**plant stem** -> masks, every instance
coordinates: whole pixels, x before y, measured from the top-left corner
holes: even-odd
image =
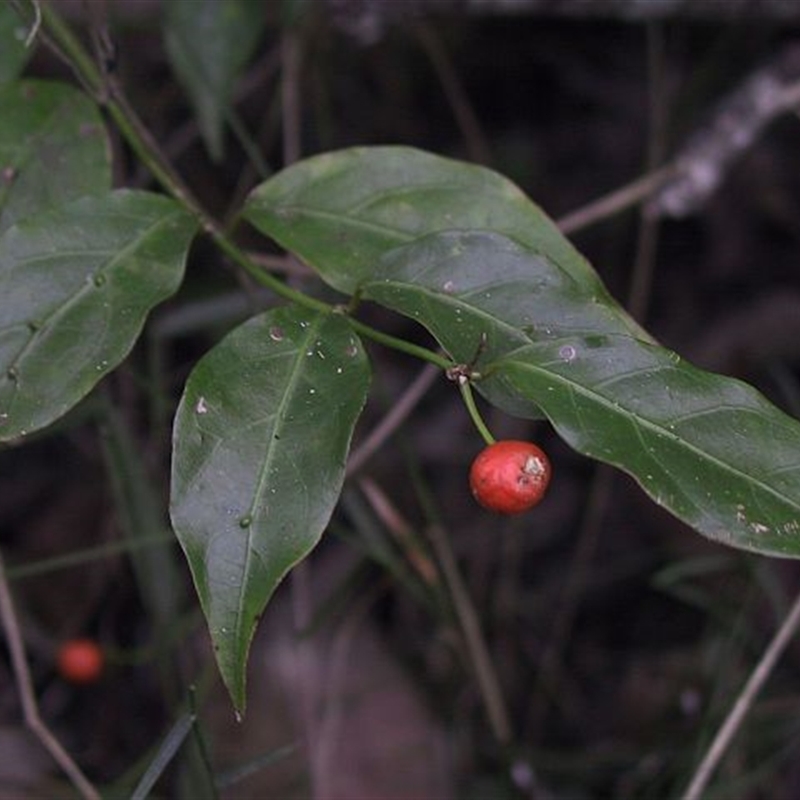
[[[100,800],[100,794],[89,781],[78,766],[41,718],[32,680],[27,661],[22,635],[10,589],[6,578],[4,562],[0,553],[0,625],[4,630],[10,656],[11,664],[19,695],[24,719],[27,726],[50,754],[78,791],[85,800]]]
[[[428,529],[429,536],[433,546],[452,600],[453,605],[475,673],[493,733],[498,743],[503,746],[507,746],[511,743],[513,734],[510,718],[506,705],[500,682],[481,628],[478,614],[459,570],[445,531],[439,524],[434,522]]]
[[[796,598],[789,613],[771,641],[742,690],[697,769],[689,786],[682,797],[682,800],[699,800],[723,756],[740,727],[759,693],[768,679],[784,650],[800,626],[800,593]]]
[[[648,173],[626,185],[556,220],[559,230],[566,235],[585,228],[594,223],[631,206],[650,195],[681,173],[675,164],[668,165]]]
[[[221,225],[206,212],[162,153],[149,131],[128,102],[120,88],[112,78],[103,76],[83,46],[70,29],[50,7],[45,5],[43,9],[43,26],[47,40],[71,66],[82,83],[108,111],[128,144],[162,187],[192,214],[221,250],[260,284],[284,299],[316,312],[334,312],[335,307],[293,288],[260,267],[233,242]],[[350,317],[349,322],[356,332],[378,343],[403,352],[444,369],[452,366],[451,360],[429,349],[392,336]]]
[[[459,386],[463,400],[472,419],[476,427],[487,445],[495,444],[496,440],[489,430],[482,417],[476,405],[469,380],[459,381]]]

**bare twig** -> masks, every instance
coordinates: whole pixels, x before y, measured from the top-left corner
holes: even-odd
[[[282,122],[283,132],[283,157],[285,167],[299,160],[301,153],[301,112],[300,91],[301,51],[300,41],[297,34],[293,29],[289,28],[284,32],[281,42],[281,62],[282,66],[281,87]]]
[[[663,161],[666,149],[667,108],[663,32],[656,22],[647,28],[647,41],[649,88],[649,114],[647,160],[647,170],[655,170]],[[628,296],[627,309],[636,320],[645,323],[655,269],[660,227],[659,218],[652,212],[650,202],[642,205],[636,253]]]
[[[429,528],[429,535],[442,570],[476,675],[494,736],[501,745],[508,745],[512,738],[512,728],[499,680],[481,629],[478,615],[459,570],[445,531],[440,525],[434,523]]]
[[[562,664],[562,654],[571,634],[579,611],[588,572],[595,552],[610,498],[614,471],[606,465],[598,465],[592,482],[588,501],[575,548],[566,573],[566,578],[560,596],[557,601],[552,627],[546,647],[539,664],[539,668],[532,694],[532,709],[530,715],[530,726],[534,736],[540,735],[548,705],[547,698],[557,696]]]
[[[700,800],[703,792],[761,690],[771,674],[778,660],[800,624],[800,594],[798,594],[786,618],[778,630],[746,683],[703,758],[681,800]]]
[[[800,104],[800,46],[792,45],[768,64],[752,74],[720,102],[710,121],[694,134],[668,165],[647,174],[627,185],[559,219],[558,226],[566,235],[588,226],[644,200],[648,200],[646,214],[651,219],[662,216],[680,217],[696,212],[720,186],[736,159],[753,144],[771,122],[781,115],[795,110]]]
[[[354,646],[363,627],[367,623],[370,610],[383,591],[383,587],[379,585],[371,588],[354,603],[335,635],[326,658],[327,666],[325,687],[321,692],[322,698],[320,714],[318,744],[314,762],[320,776],[329,775],[340,767],[333,761],[339,753],[341,725],[353,699],[349,696],[347,682],[352,663]],[[320,796],[324,798],[329,797],[330,792],[321,791]]]
[[[427,531],[437,559],[440,573],[449,595],[463,637],[464,645],[474,670],[479,689],[493,733],[499,744],[506,745],[511,741],[512,732],[508,713],[499,680],[481,629],[478,615],[459,570],[445,531],[440,525],[433,523]],[[436,568],[415,542],[411,526],[375,483],[367,479],[360,481],[360,487],[371,506],[400,544],[413,568],[429,586],[437,582]]]
[[[416,27],[417,37],[427,56],[437,76],[465,142],[470,159],[488,166],[492,161],[491,148],[461,80],[450,59],[439,37],[433,29],[421,20]]]
[[[668,165],[646,174],[626,185],[558,219],[557,223],[562,233],[569,234],[586,227],[614,214],[633,206],[646,199],[679,174],[676,165]]]
[[[100,795],[40,717],[25,653],[22,637],[5,571],[4,561],[0,553],[0,619],[6,636],[17,688],[21,702],[24,720],[27,726],[40,741],[85,800],[100,800]]]
[[[734,90],[720,101],[709,122],[694,133],[674,159],[678,172],[676,178],[661,188],[651,202],[651,210],[654,214],[681,217],[696,212],[718,188],[727,176],[733,163],[749,148],[776,118],[797,108],[800,103],[800,45],[790,45],[778,56],[751,74]]]
[[[392,408],[370,433],[353,453],[348,462],[347,469],[348,474],[356,473],[374,453],[397,429],[408,416],[442,372],[440,368],[431,364],[426,364],[419,372],[415,379],[395,403]]]
[[[376,482],[368,478],[361,478],[359,482],[359,486],[372,509],[396,541],[408,561],[425,584],[432,586],[436,584],[439,576],[436,567],[427,553],[420,544],[409,522],[401,515],[382,489]]]

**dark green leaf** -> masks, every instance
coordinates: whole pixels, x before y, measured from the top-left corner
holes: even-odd
[[[352,430],[365,401],[369,380],[369,366],[360,343],[343,316],[336,314],[316,314],[290,305],[256,316],[232,332],[197,364],[189,379],[175,420],[171,508],[173,525],[185,551],[208,623],[220,670],[236,707],[242,710],[245,700],[245,668],[249,646],[260,614],[283,576],[317,544],[339,497]]]
[[[630,472],[654,500],[703,534],[722,543],[766,554],[800,557],[800,423],[779,411],[749,385],[697,369],[667,350],[624,336],[567,335],[525,346],[492,366],[501,382],[522,395],[535,397],[561,435],[577,450]]]
[[[355,293],[372,276],[376,263],[389,251],[425,235],[441,231],[482,229],[503,234],[534,254],[546,259],[576,281],[599,302],[613,302],[591,266],[560,233],[554,223],[509,180],[486,168],[459,162],[407,147],[387,146],[351,149],[312,157],[287,168],[255,189],[244,207],[243,217],[315,268],[330,285],[345,293]],[[612,307],[622,326],[647,339],[646,335],[618,305]]]
[[[29,50],[25,44],[28,31],[21,18],[12,8],[9,3],[0,3],[0,84],[10,82],[20,74],[28,58]]]
[[[107,192],[111,187],[110,153],[103,121],[95,105],[81,92],[67,85],[44,81],[26,80],[0,87],[0,232],[29,215],[70,202],[85,195]]]
[[[0,235],[0,441],[13,439],[49,424],[71,408],[129,353],[151,308],[175,292],[181,281],[187,251],[197,224],[175,202],[161,196],[139,192],[120,191],[104,196],[88,197],[64,207],[25,219]]]
[[[557,269],[548,260],[526,252],[517,244],[496,234],[452,232],[433,235],[390,253],[377,266],[373,279],[363,284],[363,294],[421,321],[458,360],[468,360],[483,335],[487,343],[475,367],[486,376],[476,384],[494,401],[519,413],[531,402],[544,411],[562,436],[579,451],[628,471],[658,503],[713,540],[765,553],[800,556],[800,425],[743,383],[696,369],[668,350],[628,335],[609,306],[598,303],[580,284]]]
[[[489,172],[405,150],[380,148],[325,155],[292,167],[259,187],[249,200],[244,214],[255,226],[304,258],[332,285],[400,311],[425,325],[456,361],[469,364],[478,353],[475,369],[482,375],[475,385],[493,402],[513,413],[533,416],[542,408],[562,435],[578,450],[630,472],[656,501],[713,540],[767,554],[800,556],[800,425],[744,384],[696,369],[653,343],[609,296],[589,266],[574,252],[552,224],[511,185]]]
[[[627,333],[627,325],[610,302],[599,302],[592,289],[556,267],[545,256],[530,252],[506,237],[491,233],[453,231],[429,235],[388,253],[374,264],[371,274],[360,286],[362,297],[374,300],[416,319],[428,328],[452,357],[459,363],[471,363],[478,372],[501,355],[539,338],[568,333]],[[495,404],[516,415],[536,417],[539,412],[534,397],[508,391],[504,384],[490,376],[476,384],[478,389]]]
[[[265,8],[262,0],[170,0],[165,6],[165,34],[167,49],[177,75],[186,88],[196,112],[206,146],[214,159],[219,160],[223,154],[223,135],[225,119],[229,112],[236,79],[255,51],[265,26]]]

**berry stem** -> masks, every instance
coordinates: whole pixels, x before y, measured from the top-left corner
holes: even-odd
[[[476,405],[469,380],[458,381],[462,397],[472,420],[487,445],[494,444],[496,440],[491,433],[485,423]]]

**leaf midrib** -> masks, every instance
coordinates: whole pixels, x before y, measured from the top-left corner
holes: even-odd
[[[253,552],[253,539],[256,520],[256,511],[260,506],[267,487],[269,471],[275,457],[277,441],[281,440],[282,425],[286,418],[285,411],[290,405],[290,400],[294,395],[294,390],[303,372],[302,367],[309,342],[316,337],[327,316],[320,314],[305,329],[307,333],[302,340],[302,345],[296,345],[296,354],[294,363],[279,404],[274,413],[275,422],[271,429],[270,439],[267,445],[267,451],[260,470],[250,506],[246,514],[251,519],[247,531],[246,554],[242,570],[243,578],[240,582],[236,607],[235,642],[240,643],[244,622],[243,607],[243,598],[247,591],[247,583],[246,579],[249,574]]]
[[[713,464],[723,471],[735,476],[757,487],[767,494],[800,513],[800,505],[794,500],[758,478],[701,449],[669,429],[624,407],[621,403],[615,404],[585,385],[569,379],[560,374],[527,362],[516,361],[510,358],[506,358],[492,365],[502,371],[503,363],[513,365],[522,370],[537,373],[570,389],[591,401],[608,409],[609,413],[631,419],[637,427],[641,426],[655,435],[662,435],[704,460]],[[546,405],[541,403],[541,398],[536,399],[544,410]],[[547,414],[555,422],[557,415]],[[625,409],[625,413],[621,414],[619,409]]]
[[[94,285],[93,280],[98,274],[104,277],[126,258],[161,226],[170,224],[173,218],[179,216],[174,212],[165,217],[161,216],[154,220],[137,236],[130,241],[111,258],[96,270],[89,272],[76,291],[52,308],[51,312],[42,318],[33,318],[38,325],[10,363],[5,369],[22,369],[22,363],[38,339],[72,308],[90,291],[98,291],[102,289]],[[20,375],[18,380],[14,381],[14,388],[6,412],[10,417],[19,389],[19,384],[24,376]],[[96,354],[100,351],[100,344],[93,348],[92,352]],[[34,259],[24,259],[18,263],[27,264]],[[9,381],[6,370],[4,380]],[[110,253],[114,251],[107,250],[101,252]],[[55,254],[49,258],[57,258]],[[80,252],[74,254],[79,257]],[[87,361],[96,360],[87,358]]]

